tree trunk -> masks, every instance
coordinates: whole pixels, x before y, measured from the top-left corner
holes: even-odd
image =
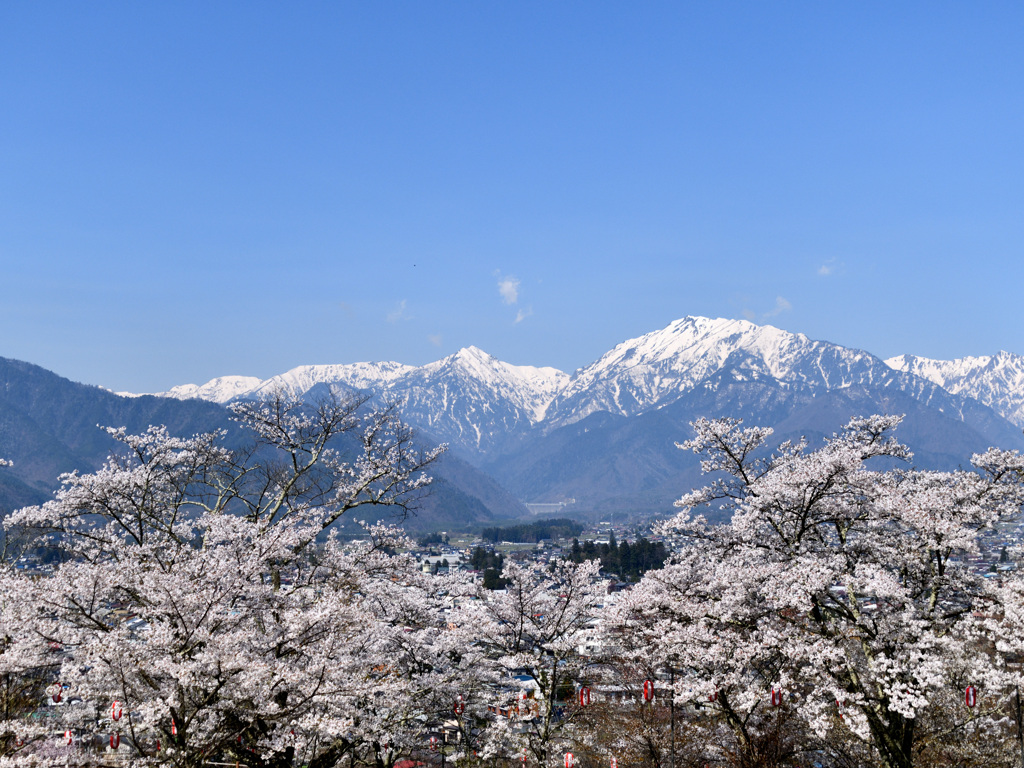
[[[913,742],[915,720],[907,719],[896,713],[890,711],[888,724],[872,712],[867,712],[873,742],[879,753],[882,765],[886,768],[913,768]]]

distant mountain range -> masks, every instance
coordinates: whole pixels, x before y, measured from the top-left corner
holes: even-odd
[[[1024,428],[1024,357],[1003,351],[993,356],[970,357],[949,361],[942,361],[908,355],[891,358],[885,361],[892,368],[925,378],[954,394],[967,396],[989,406],[1012,423]]]
[[[569,380],[569,375],[555,369],[512,365],[500,361],[475,347],[469,347],[439,361],[418,368],[393,362],[303,366],[266,380],[240,376],[220,377],[200,386],[190,384],[176,387],[158,396],[182,399],[198,398],[222,404],[242,399],[257,399],[270,392],[279,391],[297,397],[307,397],[318,388],[326,387],[338,393],[370,391],[381,399],[404,401],[403,411],[407,419],[471,456],[502,450],[519,436],[544,421],[548,407]]]
[[[404,416],[427,441],[449,442],[451,472],[440,471],[440,488],[449,490],[459,511],[443,515],[444,499],[436,504],[441,519],[458,520],[472,512],[473,519],[506,518],[525,512],[516,501],[566,505],[559,514],[644,515],[671,511],[671,502],[699,481],[696,459],[674,447],[690,435],[688,422],[700,416],[732,416],[775,427],[777,440],[806,436],[813,444],[836,430],[852,416],[883,412],[907,414],[899,436],[915,450],[915,464],[939,469],[968,464],[971,453],[993,445],[1024,449],[1024,358],[1006,352],[990,357],[938,362],[908,355],[884,361],[870,353],[739,320],[685,317],[660,330],[621,343],[593,363],[570,374],[555,369],[510,365],[473,346],[419,368],[392,362],[304,366],[265,380],[242,376],[223,376],[201,385],[187,384],[157,395],[120,397],[89,387],[142,420],[176,412],[168,403],[176,401],[185,409],[215,408],[239,399],[257,399],[274,390],[309,399],[328,392],[369,394],[378,401],[400,401]],[[0,399],[0,426],[4,418],[7,401]],[[5,445],[0,427],[0,456]]]
[[[569,375],[556,369],[509,365],[472,346],[421,368],[390,362],[303,366],[266,380],[240,376],[221,377],[201,385],[180,385],[158,396],[182,399],[202,399],[222,404],[241,399],[257,399],[274,390],[301,397],[323,387],[342,392],[371,392],[377,397],[403,401],[406,418],[448,442],[474,460],[515,447],[525,434],[547,434],[600,412],[630,418],[664,408],[717,381],[725,371],[733,371],[733,382],[770,382],[795,395],[813,395],[855,388],[878,392],[901,392],[923,405],[995,436],[1006,429],[1003,419],[1024,427],[1024,357],[1002,352],[994,357],[941,362],[906,355],[884,361],[868,353],[741,320],[685,317],[660,330],[621,343],[593,363]]]
[[[61,473],[75,471],[88,472],[98,469],[117,445],[100,426],[123,426],[132,432],[142,432],[151,424],[163,424],[174,434],[183,436],[220,429],[228,431],[228,445],[237,445],[246,439],[221,404],[195,399],[185,400],[152,396],[123,397],[98,387],[75,383],[29,363],[0,358],[0,457],[13,460],[13,467],[0,467],[0,514],[50,498]],[[434,529],[518,518],[527,513],[522,504],[485,473],[454,455],[444,455],[432,469],[435,481],[419,516],[409,521],[410,529]],[[424,443],[436,445],[437,439],[425,436]]]

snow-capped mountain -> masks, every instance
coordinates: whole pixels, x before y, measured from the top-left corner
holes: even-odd
[[[741,320],[685,317],[662,329],[623,342],[591,364],[570,375],[556,369],[510,365],[473,346],[419,368],[390,362],[303,366],[266,380],[237,376],[223,377],[201,385],[178,386],[164,395],[181,398],[200,398],[222,403],[238,399],[259,398],[277,390],[300,398],[320,386],[341,392],[362,391],[380,399],[402,402],[405,419],[434,438],[448,442],[469,458],[475,455],[501,456],[529,440],[601,412],[629,418],[662,409],[699,389],[722,386],[722,382],[765,381],[783,390],[810,395],[860,386],[877,393],[900,392],[952,419],[985,425],[998,418],[976,400],[1000,409],[1016,395],[1024,404],[1024,359],[1017,358],[998,367],[1003,395],[982,400],[980,387],[963,384],[947,392],[954,383],[967,381],[966,375],[936,374],[939,364],[900,367],[862,351]],[[986,357],[986,364],[972,367],[986,372],[995,365]]]
[[[247,376],[226,376],[216,378],[202,385],[191,384],[179,385],[160,395],[182,400],[199,399],[225,404],[236,398],[245,396],[259,386],[262,382],[259,378]],[[129,393],[117,393],[126,396],[134,396]]]
[[[264,397],[274,391],[314,399],[327,391],[368,394],[375,402],[400,402],[403,416],[427,443],[448,442],[457,458],[487,473],[519,500],[546,502],[576,500],[577,508],[612,514],[670,510],[672,500],[701,480],[694,456],[676,449],[676,442],[687,438],[694,418],[731,416],[775,428],[778,440],[805,438],[817,444],[854,416],[876,413],[906,414],[898,435],[912,448],[919,466],[946,469],[967,465],[972,454],[992,446],[1024,448],[1020,431],[1007,418],[1024,424],[1024,358],[1003,353],[994,357],[945,362],[906,357],[886,362],[868,352],[741,320],[684,317],[659,330],[624,341],[592,363],[569,375],[557,369],[510,365],[473,346],[422,367],[390,362],[303,366],[265,380],[231,375],[204,384],[179,386],[164,394],[181,399],[198,398],[219,403]],[[464,471],[463,485],[471,497],[476,482]]]
[[[804,439],[816,446],[853,417],[880,412],[905,416],[897,435],[909,446],[919,467],[951,469],[969,464],[971,455],[993,446],[1024,448],[1019,431],[989,407],[965,395],[950,393],[934,382],[908,372],[895,370],[870,353],[743,321],[689,317],[678,320],[663,329],[620,344],[596,362],[576,372],[551,405],[542,428],[524,442],[525,449],[488,461],[482,466],[521,498],[557,501],[571,499],[604,515],[630,514],[637,509],[669,510],[681,491],[703,482],[693,457],[676,449],[677,442],[692,435],[690,423],[698,417],[732,417],[775,428],[773,442]]]
[[[164,425],[171,435],[184,436],[223,430],[225,447],[250,449],[251,435],[240,429],[221,405],[203,399],[187,398],[171,399],[148,396],[122,396],[99,387],[72,382],[32,364],[0,357],[0,455],[13,461],[14,465],[0,469],[0,517],[21,506],[41,504],[52,498],[63,473],[97,471],[112,453],[124,447],[97,425],[123,427],[130,433],[143,433],[152,424]],[[456,456],[445,454],[429,470],[435,482],[429,495],[423,498],[416,514],[405,521],[410,531],[471,525],[483,525],[526,515],[524,506],[489,475]],[[240,389],[229,382],[220,381],[207,388],[194,388],[214,399],[218,386],[231,392]],[[332,446],[345,453],[350,450],[354,441],[342,438]],[[385,519],[392,519],[393,510],[379,510]],[[372,509],[367,509],[368,520],[377,519]],[[242,380],[243,390],[253,383]],[[421,445],[432,447],[428,437]]]
[[[349,364],[300,366],[287,372],[262,381],[250,391],[236,396],[232,399],[258,399],[279,392],[294,397],[301,397],[318,385],[326,385],[337,390],[365,390],[376,391],[387,388],[416,368],[394,362],[371,362]]]
[[[277,391],[293,396],[300,397],[318,384],[335,385],[355,390],[374,389],[393,381],[414,367],[390,362],[330,365],[315,365],[301,366],[265,380],[249,376],[226,376],[216,378],[202,385],[189,384],[177,386],[159,395],[179,399],[202,399],[224,404],[241,399],[256,399],[269,393]]]
[[[558,369],[516,366],[503,362],[475,347],[469,347],[439,361],[414,369],[388,389],[388,394],[406,402],[402,412],[433,433],[457,446],[468,447],[484,452],[505,446],[509,437],[522,434],[544,420],[548,405],[568,377]]]
[[[665,328],[621,343],[592,364],[576,372],[551,408],[555,420],[568,424],[600,410],[630,417],[669,404],[725,368],[737,369],[752,378],[769,377],[793,387],[836,389],[858,383],[893,384],[894,377],[881,360],[867,353],[780,330],[772,326],[759,326],[743,320],[714,319],[686,316]]]
[[[856,386],[882,391],[893,390],[904,392],[925,405],[958,419],[990,419],[970,392],[949,392],[939,381],[891,366],[869,352],[811,339],[804,335],[738,320],[685,317],[660,330],[621,343],[592,364],[576,372],[549,409],[549,423],[566,424],[601,411],[630,417],[664,407],[697,388],[714,386],[714,376],[722,371],[729,371],[730,380],[770,380],[795,392],[829,392]]]
[[[885,361],[893,369],[913,374],[933,382],[951,393],[970,397],[990,407],[1009,421],[1024,428],[1024,356],[1001,351],[992,356],[970,357],[947,361],[907,355],[890,358]]]
[[[404,417],[437,438],[467,450],[486,452],[543,420],[548,406],[568,379],[566,374],[554,368],[518,366],[503,362],[475,347],[468,347],[438,361],[418,367],[389,362],[302,366],[266,380],[239,376],[222,377],[200,386],[190,384],[177,387],[161,395],[181,399],[200,398],[224,404],[238,399],[258,399],[276,391],[301,398],[319,385],[333,390],[369,392],[379,399],[403,402]]]

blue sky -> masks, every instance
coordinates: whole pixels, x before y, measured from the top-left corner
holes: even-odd
[[[0,355],[34,362],[73,379],[121,390],[156,391],[225,374],[272,375],[301,364],[390,359],[419,365],[473,344],[507,361],[573,370],[617,344],[689,314],[747,318],[887,356],[905,352],[943,358],[1024,349],[1020,298],[1024,266],[1024,5],[1008,3],[229,3],[9,3],[0,4]]]

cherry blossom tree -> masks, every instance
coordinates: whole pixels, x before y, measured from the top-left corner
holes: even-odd
[[[1024,460],[1016,453],[993,450],[974,457],[975,471],[929,472],[900,467],[911,455],[891,434],[900,419],[880,416],[854,420],[814,451],[805,442],[784,444],[769,455],[763,447],[772,431],[731,420],[697,420],[693,439],[679,446],[697,453],[714,481],[677,502],[682,511],[663,528],[683,546],[671,565],[648,575],[626,600],[619,617],[634,639],[635,657],[652,666],[673,666],[677,704],[701,705],[712,757],[724,758],[729,751],[742,765],[805,764],[808,750],[859,763],[908,768],[929,743],[960,738],[968,730],[999,727],[1000,713],[992,708],[969,709],[963,702],[966,684],[993,693],[1006,690],[990,636],[975,615],[995,610],[1000,596],[966,559],[978,550],[979,532],[1019,511]],[[712,526],[693,512],[712,504],[732,518],[728,525]],[[730,741],[711,738],[720,724],[728,729]],[[786,716],[788,743],[774,726]]]
[[[578,686],[586,684],[596,672],[596,659],[581,653],[581,646],[591,637],[592,625],[606,596],[604,583],[599,577],[600,562],[590,561],[579,564],[561,561],[553,564],[506,562],[503,568],[504,591],[479,588],[477,600],[467,603],[454,619],[462,629],[465,644],[482,650],[490,664],[492,706],[499,712],[491,719],[481,755],[488,757],[525,758],[527,763],[547,767],[554,757],[588,735],[574,726],[575,703]]]
[[[20,590],[23,580],[16,577],[12,571],[3,569],[0,573],[0,758],[20,755],[31,749],[46,736],[47,730],[30,717],[46,695],[45,690],[58,665],[54,647],[48,646],[41,642],[26,620],[28,607]],[[10,461],[0,457],[0,467],[13,466]],[[10,541],[5,538],[4,547],[6,555]]]
[[[999,607],[983,618],[986,628],[995,638],[998,659],[1005,662],[1003,693],[1015,732],[1008,740],[1013,743],[1012,749],[1016,754],[1016,763],[1024,766],[1024,706],[1022,702],[1022,690],[1024,686],[1024,576],[1019,570],[1005,575],[998,587]],[[981,701],[990,707],[1000,702],[993,694],[998,695],[1000,689],[982,690],[977,694]],[[981,734],[979,729],[978,740],[991,734]]]
[[[33,530],[64,559],[51,577],[34,580],[7,573],[14,600],[4,606],[3,621],[19,628],[20,636],[9,634],[8,648],[31,648],[3,653],[24,673],[38,667],[39,648],[61,648],[59,663],[47,660],[65,700],[59,718],[74,741],[107,736],[140,765],[198,766],[212,755],[230,755],[256,766],[333,765],[359,743],[377,739],[386,727],[373,695],[405,701],[434,669],[422,664],[418,647],[440,631],[430,596],[409,557],[393,554],[400,533],[380,526],[368,526],[366,542],[345,546],[328,528],[343,515],[365,505],[390,506],[404,512],[430,481],[422,471],[440,451],[418,452],[409,431],[389,409],[364,414],[361,401],[329,400],[312,407],[277,398],[235,407],[236,417],[257,436],[249,450],[232,452],[223,447],[221,433],[176,439],[159,427],[137,436],[109,430],[126,448],[93,475],[68,475],[53,502],[12,514],[7,527]],[[340,448],[358,448],[355,459],[344,460]]]
[[[609,607],[598,563],[505,563],[503,590],[487,590],[458,574],[434,578],[420,572],[399,529],[363,522],[360,541],[345,542],[334,524],[364,507],[390,508],[402,516],[429,487],[424,471],[440,451],[420,451],[392,407],[371,411],[361,399],[312,405],[277,398],[234,406],[235,416],[254,438],[246,448],[228,450],[222,432],[179,439],[156,426],[140,436],[109,430],[122,448],[96,473],[67,475],[53,501],[14,513],[5,526],[54,556],[51,573],[30,577],[10,567],[0,571],[0,766],[64,764],[116,743],[126,765],[196,768],[215,758],[261,768],[387,767],[427,750],[432,735],[457,731],[454,761],[510,760],[548,768],[570,750],[596,765],[617,754],[629,764],[775,766],[821,762],[833,766],[1008,765],[1016,753],[1013,715],[1024,653],[1024,579],[986,579],[970,562],[986,529],[1017,514],[1023,499],[1024,458],[998,449],[975,456],[973,471],[931,472],[908,468],[909,452],[893,436],[896,417],[857,418],[815,450],[801,441],[766,450],[771,431],[728,420],[700,420],[685,448],[699,453],[711,484],[686,495],[661,532],[679,545],[675,558]],[[651,680],[663,702],[641,705],[641,680]],[[714,527],[697,513],[712,505],[732,520]]]
[[[59,667],[58,649],[41,641],[28,620],[31,612],[22,592],[23,580],[10,573],[0,573],[0,756],[15,756],[33,748],[48,732],[32,715],[43,700],[48,698],[47,688]]]

